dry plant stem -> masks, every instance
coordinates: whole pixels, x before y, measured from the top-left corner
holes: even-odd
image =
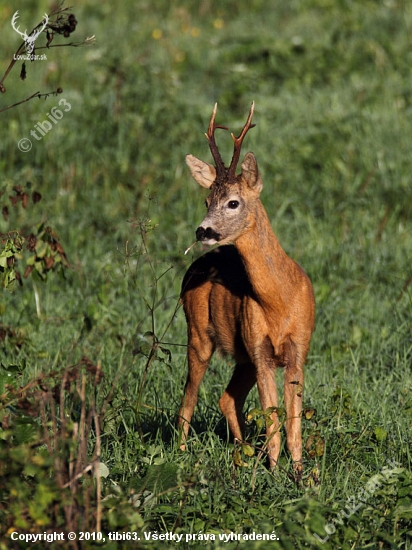
[[[91,36],[93,37],[88,37],[84,40],[81,42],[73,42],[62,44],[55,44],[48,46],[40,46],[36,48],[36,51],[43,49],[47,49],[48,50],[52,48],[69,47],[79,47],[85,45],[91,45],[91,43],[95,41],[95,36]]]
[[[53,433],[56,434],[57,432],[58,427],[57,424],[57,419],[55,407],[55,401],[53,400],[51,400],[51,409],[52,417]]]
[[[68,373],[68,367],[66,367],[64,371],[60,387],[60,422],[61,426],[65,426],[65,422],[64,409],[65,401],[64,392],[67,381]]]
[[[6,90],[3,83],[6,78],[17,61],[17,57],[22,53],[25,43],[23,42],[16,51],[11,61],[2,78],[0,81],[0,91],[5,94]]]
[[[85,360],[72,367],[66,366],[62,374],[59,386],[55,385],[56,370],[46,374],[41,374],[24,387],[13,392],[14,398],[3,404],[1,408],[9,406],[29,393],[29,399],[33,398],[38,405],[38,415],[41,421],[41,440],[37,439],[31,447],[36,448],[43,444],[52,462],[52,470],[56,485],[62,491],[67,491],[62,504],[66,531],[78,532],[91,526],[101,532],[102,526],[102,490],[100,474],[101,436],[100,418],[96,407],[98,387],[102,376],[102,368],[99,360],[91,382],[92,388],[87,392],[87,384],[90,380],[90,375],[79,370],[82,365],[88,366]],[[72,407],[80,401],[80,418],[73,424]],[[93,458],[87,458],[87,444],[95,436]],[[59,505],[54,504],[50,512],[56,519],[59,515],[60,511]],[[78,544],[73,542],[70,548],[79,548]],[[80,480],[85,477],[85,483],[81,485]],[[96,483],[92,478],[93,472],[96,478]]]
[[[147,361],[143,372],[142,379],[139,390],[136,407],[136,412],[137,428],[139,432],[140,437],[144,440],[144,436],[140,421],[140,416],[139,411],[140,411],[143,392],[145,385],[149,368],[152,362],[155,357],[155,349],[156,348],[152,347]]]
[[[114,392],[117,386],[117,383],[120,378],[120,377],[123,372],[125,367],[123,363],[119,369],[114,378],[110,389],[103,403],[100,413],[100,417],[103,418],[107,408],[112,398]],[[123,355],[124,349],[124,344],[123,346],[121,356]]]
[[[143,439],[143,435],[140,423],[139,412],[142,405],[141,403],[146,381],[149,368],[156,356],[156,350],[158,346],[162,344],[165,336],[170,327],[177,312],[180,307],[180,303],[177,301],[175,308],[171,317],[167,325],[160,338],[152,347],[143,372],[142,379],[139,389],[136,408],[137,424],[139,432]],[[152,323],[153,333],[154,335],[154,306],[150,310],[152,318]]]
[[[32,99],[36,97],[40,99],[41,97],[45,97],[46,98],[50,95],[56,95],[60,92],[56,91],[49,92],[41,94],[40,91],[39,91],[25,99],[11,105],[0,110],[0,113],[15,107]]]
[[[86,427],[91,425],[86,420],[86,377],[84,374],[82,377],[81,391],[79,393],[81,400],[81,410],[79,431],[78,444],[78,452],[75,471],[78,472],[82,469],[87,459],[87,442],[90,430]],[[74,495],[75,488],[72,484],[72,492]]]
[[[100,454],[101,448],[100,431],[99,416],[94,409],[94,419],[96,435],[96,441],[95,452],[96,456],[95,463],[96,492],[97,505],[96,516],[96,531],[99,532],[101,531],[101,516],[102,512],[101,507],[101,488],[100,465]]]
[[[76,479],[77,481],[78,477],[75,476],[75,457],[74,448],[70,450],[69,461],[69,481],[66,483],[64,487],[72,485],[71,484],[72,480]],[[75,423],[73,427],[73,434],[72,436],[74,440],[76,440],[78,435],[78,423]],[[83,475],[83,471],[79,476]]]
[[[77,489],[77,482],[89,472],[94,471],[96,482],[96,499],[97,503],[96,520],[96,527],[97,531],[101,531],[101,517],[102,513],[101,498],[100,462],[101,446],[100,419],[96,410],[94,394],[89,414],[86,416],[86,376],[83,374],[80,391],[78,390],[82,405],[80,422],[76,424],[76,429],[73,430],[73,439],[78,441],[78,447],[77,461],[72,450],[70,454],[69,465],[69,480],[65,483],[59,483],[62,489],[70,488],[73,495]],[[94,455],[92,462],[85,467],[83,467],[87,457],[87,450],[86,446],[90,431],[92,418],[94,420],[96,440]],[[97,366],[94,385],[96,388],[101,371],[101,363],[99,362]],[[90,506],[90,497],[88,492],[86,496],[85,517],[88,517],[88,513]],[[71,510],[68,510],[67,514],[71,515]],[[61,472],[61,466],[56,470]]]
[[[156,357],[156,353],[159,346],[162,345],[164,337],[169,329],[179,307],[179,302],[177,302],[173,313],[162,334],[159,339],[155,336],[156,332],[155,317],[154,312],[159,303],[158,298],[158,283],[161,278],[169,272],[172,267],[167,268],[159,277],[156,273],[155,267],[150,259],[149,252],[145,236],[147,232],[143,224],[140,224],[140,232],[141,242],[137,252],[137,259],[134,273],[129,262],[130,255],[128,251],[128,242],[126,242],[126,254],[125,263],[135,282],[136,276],[135,276],[139,269],[140,261],[143,255],[146,256],[149,267],[152,274],[153,283],[152,288],[152,296],[150,302],[145,293],[143,293],[138,284],[135,283],[137,289],[149,312],[151,324],[151,332],[153,336],[153,341],[151,349],[144,368],[137,398],[136,407],[136,412],[137,428],[140,436],[143,440],[143,432],[141,426],[139,412],[142,406],[143,393],[145,386],[149,369],[153,361]],[[147,219],[149,219],[149,211],[147,211]]]
[[[73,477],[66,483],[62,486],[62,490],[66,488],[71,487],[80,479],[86,474],[92,470],[94,466],[93,464],[88,464],[83,470]]]
[[[43,400],[41,400],[40,403],[40,409],[43,426],[44,440],[45,440],[48,451],[50,453],[52,452],[52,448],[49,431],[47,427],[47,421],[45,409],[45,405]]]

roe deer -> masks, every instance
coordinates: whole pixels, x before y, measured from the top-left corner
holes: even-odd
[[[235,174],[243,139],[250,128],[254,107],[253,102],[246,123],[238,138],[233,135],[234,151],[229,169],[225,167],[214,138],[216,128],[227,128],[215,124],[217,103],[214,108],[206,135],[216,167],[189,155],[185,158],[192,175],[199,185],[211,190],[206,202],[207,214],[196,232],[196,240],[209,245],[223,245],[209,252],[193,262],[183,279],[181,297],[187,322],[188,336],[188,375],[178,421],[181,432],[181,450],[185,449],[189,426],[198,397],[198,390],[212,355],[216,349],[233,357],[236,363],[232,377],[219,402],[220,409],[225,416],[234,437],[242,442],[244,425],[242,411],[247,395],[256,382],[262,409],[273,408],[266,427],[269,462],[272,468],[276,465],[280,449],[280,428],[277,413],[278,400],[274,372],[277,367],[285,367],[284,394],[286,417],[287,444],[292,457],[296,480],[302,476],[302,449],[301,420],[304,377],[303,368],[314,326],[315,301],[311,282],[299,265],[289,258],[281,247],[271,227],[267,214],[259,198],[263,186],[255,157],[250,151],[246,154],[242,163],[240,176]]]

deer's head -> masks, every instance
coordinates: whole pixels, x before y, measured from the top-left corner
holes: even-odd
[[[215,123],[217,103],[214,108],[206,135],[215,164],[215,166],[200,160],[192,155],[187,155],[186,160],[192,175],[200,186],[210,189],[210,193],[206,201],[207,214],[203,221],[196,231],[196,239],[208,245],[223,244],[234,241],[250,228],[253,221],[253,203],[258,200],[262,188],[262,184],[255,157],[251,152],[246,154],[242,163],[240,175],[236,175],[237,165],[239,161],[242,142],[249,129],[255,126],[251,122],[254,110],[254,102],[252,104],[247,121],[238,137],[232,136],[234,143],[234,151],[230,166],[226,168],[220,154],[214,138],[214,133],[217,128],[228,129]]]

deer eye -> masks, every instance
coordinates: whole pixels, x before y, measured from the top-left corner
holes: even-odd
[[[232,200],[228,202],[228,208],[233,209],[237,209],[239,205],[239,201],[235,200]]]

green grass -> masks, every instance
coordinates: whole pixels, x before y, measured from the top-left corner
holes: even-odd
[[[9,220],[0,219],[0,233],[21,229],[28,233],[43,220],[57,233],[72,266],[61,273],[50,272],[45,283],[30,276],[12,291],[1,290],[0,389],[1,402],[0,467],[0,548],[12,548],[8,533],[63,529],[65,492],[57,489],[55,453],[62,453],[63,462],[83,451],[72,426],[82,421],[81,411],[102,410],[99,436],[92,421],[85,454],[91,459],[98,439],[109,475],[101,480],[102,532],[137,531],[142,539],[137,547],[161,548],[156,540],[146,544],[144,533],[183,533],[180,548],[411,548],[412,530],[411,468],[412,386],[412,207],[410,137],[412,130],[412,10],[407,2],[304,0],[281,3],[259,0],[231,2],[125,2],[116,4],[77,0],[73,9],[79,23],[73,41],[95,34],[98,42],[90,48],[57,48],[47,52],[48,61],[27,65],[27,80],[21,82],[17,65],[6,80],[0,108],[40,91],[64,88],[61,96],[29,102],[1,114],[0,138],[1,204],[6,203],[14,185],[30,185],[43,195],[38,205],[10,207]],[[279,469],[270,474],[260,456],[244,457],[247,467],[233,468],[233,446],[217,402],[230,377],[230,361],[214,358],[203,382],[187,453],[179,452],[175,420],[186,376],[184,312],[176,309],[182,276],[193,258],[201,253],[199,244],[188,256],[184,255],[204,214],[204,194],[190,177],[184,161],[187,152],[211,161],[204,134],[213,105],[218,100],[218,122],[238,131],[254,99],[256,128],[248,134],[244,149],[256,154],[265,186],[261,197],[283,248],[306,269],[314,285],[317,305],[316,328],[306,366],[304,407],[317,413],[304,421],[305,477],[301,488],[288,478],[292,470],[287,449],[282,449]],[[79,372],[66,392],[65,411],[55,449],[44,459],[44,421],[53,417],[53,401],[48,401],[43,418],[37,393],[43,384],[35,378],[53,372],[43,386],[60,385],[64,371],[76,364]],[[78,530],[94,530],[97,510],[95,481],[84,475],[76,486]],[[25,154],[16,145],[63,98],[72,106],[60,122]],[[0,0],[1,66],[4,72],[19,42],[10,24],[15,8]],[[360,504],[360,493],[376,474],[381,484],[351,516],[332,523],[348,503]],[[19,11],[23,28],[40,19],[49,6],[27,1]],[[273,533],[280,541],[221,541],[218,534]],[[98,384],[86,370],[85,357],[105,374]],[[250,424],[250,440],[258,447],[262,443],[258,420]],[[223,132],[218,138],[225,159],[231,156],[231,140]],[[31,410],[19,409],[18,387],[25,387]],[[216,541],[185,541],[186,534],[215,534]],[[247,400],[245,413],[260,405],[255,389]],[[127,548],[127,543],[105,542],[104,548]],[[389,459],[398,463],[384,476],[382,470]],[[82,375],[87,376],[86,396],[81,397]]]

